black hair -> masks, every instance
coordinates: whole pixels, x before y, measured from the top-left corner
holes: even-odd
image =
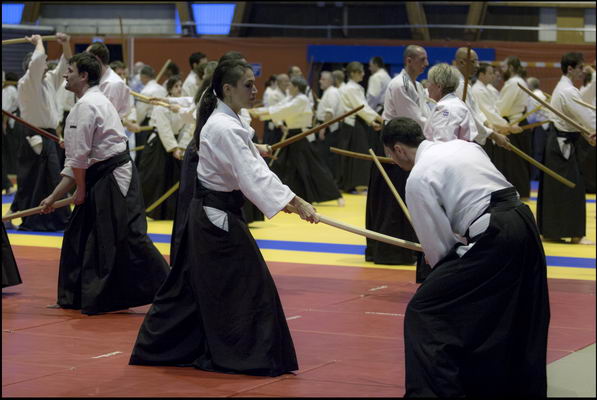
[[[166,83],[166,88],[169,95],[171,90],[179,80],[180,81],[181,81],[181,77],[178,75],[173,75],[168,79]]]
[[[385,65],[382,57],[378,56],[375,56],[371,58],[371,62],[376,65],[380,68],[384,68]]]
[[[235,86],[248,69],[252,68],[248,63],[238,60],[230,60],[228,61],[220,62],[216,68],[212,76],[211,83],[202,94],[197,110],[196,125],[193,140],[191,144],[193,149],[199,149],[199,142],[201,130],[216,107],[218,99],[224,100],[223,87],[224,84],[229,84]]]
[[[300,93],[305,93],[308,86],[307,82],[304,78],[295,76],[296,77],[294,77],[290,79],[290,83],[299,89]]]
[[[5,77],[6,80],[9,81],[18,81],[18,75],[14,72],[6,72]]]
[[[176,63],[170,62],[166,68],[166,72],[167,70],[170,74],[170,76],[180,75],[180,69]]]
[[[110,63],[110,68],[114,69],[112,70],[121,69],[126,69],[126,66],[123,61],[117,60]]]
[[[382,134],[382,139],[385,146],[391,149],[398,142],[411,147],[418,147],[421,142],[425,139],[420,125],[412,119],[407,117],[399,117],[391,120],[383,127]]]
[[[580,64],[584,63],[584,58],[582,53],[576,52],[570,52],[563,55],[561,61],[561,68],[564,75],[568,74],[568,66],[575,68]]]
[[[240,60],[246,59],[243,54],[237,51],[229,51],[220,57],[218,64],[229,61]]]
[[[493,67],[491,64],[487,63],[480,63],[478,68],[476,76],[478,77],[481,73],[486,74],[488,68]]]
[[[200,52],[194,52],[196,53],[192,53],[189,58],[189,64],[192,70],[193,66],[193,64],[200,63],[201,59],[206,58],[208,57],[204,54]]]
[[[155,78],[155,73],[154,69],[150,66],[148,65],[144,65],[140,71],[140,75],[144,75],[150,78]]]
[[[265,88],[269,87],[272,83],[275,83],[277,79],[276,75],[271,75],[266,81],[264,85]]]
[[[68,61],[68,65],[75,64],[79,74],[83,72],[88,72],[88,83],[90,87],[98,85],[101,77],[101,67],[100,63],[96,57],[89,53],[85,52],[74,55]]]
[[[109,50],[106,45],[100,42],[93,42],[88,48],[88,52],[97,57],[99,60],[103,65],[107,65],[109,64],[110,56]]]

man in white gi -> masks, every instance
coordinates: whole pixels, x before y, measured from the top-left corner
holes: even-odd
[[[95,56],[101,64],[101,77],[99,87],[102,92],[107,97],[117,110],[119,116],[122,118],[130,112],[130,90],[123,79],[109,66],[110,56],[107,46],[100,42],[95,42],[86,49],[87,52]]]
[[[189,74],[183,83],[182,90],[182,97],[194,97],[201,83],[201,79],[199,78],[198,73],[199,65],[207,63],[208,59],[206,55],[200,52],[196,52],[191,54],[189,58],[189,62],[191,69]]]
[[[582,134],[573,126],[556,115],[552,116],[555,128],[549,132],[545,150],[545,165],[576,184],[575,188],[570,188],[544,175],[540,181],[537,205],[537,219],[541,234],[548,239],[571,238],[570,243],[594,244],[593,242],[583,238],[586,234],[586,218],[585,177],[595,177],[595,167],[591,170],[585,167],[585,163],[591,153],[595,154],[595,133],[596,121],[595,112],[579,104],[575,100],[581,100],[581,94],[575,83],[578,85],[582,79],[583,54],[572,52],[564,55],[561,60],[562,77],[554,90],[551,100],[552,107],[582,125],[594,135],[589,138]]]
[[[66,88],[77,95],[78,100],[66,119],[65,132],[66,161],[61,180],[50,195],[40,202],[44,213],[52,212],[54,202],[76,187],[74,198],[75,210],[64,233],[59,272],[57,305],[49,307],[77,309],[86,314],[97,314],[151,303],[155,294],[168,272],[167,263],[147,236],[147,225],[136,170],[126,149],[126,135],[117,112],[113,105],[98,87],[101,71],[100,64],[92,54],[80,53],[70,59],[65,77],[67,81]]]
[[[509,128],[493,125],[481,111],[473,93],[469,80],[465,102],[470,108],[474,117],[478,132],[479,132],[477,142],[484,145],[487,137],[491,138],[495,144],[501,147],[507,148],[509,141],[505,135],[511,133],[517,133],[521,132],[520,128],[516,127]],[[477,52],[471,49],[470,56],[470,65],[467,66],[467,48],[462,47],[457,50],[452,64],[461,72],[460,83],[455,93],[461,99],[463,98],[464,88],[464,75],[468,73],[470,79],[474,75],[478,66],[478,57]]]
[[[384,67],[385,67],[382,57],[377,56],[370,59],[369,63],[369,67],[371,74],[368,81],[367,91],[366,96],[368,103],[376,112],[381,113],[384,105],[385,94],[391,78]]]
[[[431,111],[427,105],[427,96],[421,83],[415,79],[429,66],[426,49],[417,45],[408,45],[403,52],[404,67],[402,71],[390,81],[385,95],[383,117],[384,122],[399,117],[408,117],[414,120],[423,128],[426,124]],[[408,240],[417,241],[415,233],[410,222],[402,209],[392,195],[388,186],[376,167],[372,168],[367,203],[366,225],[368,229]],[[421,282],[429,271],[419,254],[413,251],[367,239],[366,260],[382,264],[412,264],[417,258],[416,281]],[[399,193],[403,198],[407,178],[409,173],[398,166],[385,164],[384,168]],[[376,149],[379,155],[383,155],[383,147],[380,142],[380,148]]]
[[[26,57],[23,63],[25,74],[18,80],[18,100],[21,118],[32,125],[55,134],[61,118],[56,100],[57,91],[63,80],[63,75],[67,67],[67,60],[71,55],[70,38],[62,33],[57,33],[57,39],[62,47],[63,53],[56,68],[50,71],[46,62],[47,57],[41,36],[35,35],[25,38],[36,47],[34,52]],[[20,147],[18,159],[17,184],[18,188],[10,211],[16,211],[35,207],[45,197],[49,194],[60,178],[61,163],[57,144],[27,128],[23,127],[28,144]],[[60,231],[64,229],[71,211],[66,208],[58,211],[52,216],[36,215],[24,218],[18,229],[38,231]]]
[[[318,123],[323,123],[339,116],[342,112],[342,106],[340,92],[338,88],[334,86],[334,80],[331,71],[322,71],[319,83],[323,94],[317,106],[316,117]],[[321,155],[325,155],[326,162],[336,182],[339,180],[339,164],[338,155],[329,151],[329,147],[338,147],[339,123],[336,123],[331,125],[326,129],[319,132],[319,139],[323,144],[323,151]]]
[[[515,189],[494,166],[481,147],[474,143],[458,140],[444,142],[424,140],[419,124],[407,118],[397,118],[385,125],[382,135],[386,151],[397,164],[410,172],[406,187],[406,202],[412,216],[413,224],[432,270],[408,304],[404,320],[406,397],[546,397],[546,362],[549,308],[545,255],[532,213],[528,206],[520,202]]]
[[[397,117],[408,117],[415,120],[423,128],[427,121],[429,114],[429,110],[426,104],[426,95],[423,86],[416,79],[429,65],[426,51],[423,47],[415,45],[408,45],[404,51],[403,59],[404,61],[404,68],[399,75],[393,78],[389,83],[385,97],[384,106],[384,110],[382,116],[385,122]]]

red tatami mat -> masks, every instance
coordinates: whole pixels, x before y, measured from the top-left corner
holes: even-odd
[[[90,317],[76,311],[44,308],[55,302],[59,249],[15,246],[14,250],[24,284],[2,290],[2,396],[26,396],[83,397],[90,396],[197,397],[206,396],[251,397],[396,397],[404,394],[404,372],[402,327],[405,308],[416,288],[413,271],[283,263],[269,263],[270,269],[276,282],[296,348],[300,370],[295,374],[273,378],[211,373],[190,368],[128,366],[128,359],[140,325],[149,306],[135,308],[128,311]],[[595,281],[550,280],[551,319],[548,358],[551,362],[595,342]]]

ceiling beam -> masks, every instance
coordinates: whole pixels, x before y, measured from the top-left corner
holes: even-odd
[[[246,22],[248,18],[247,18],[250,12],[251,6],[250,2],[243,1],[241,2],[236,2],[236,5],[232,22],[233,24]],[[230,32],[229,36],[234,37],[244,36],[244,32],[247,28],[232,26]]]
[[[405,2],[408,20],[411,25],[427,25],[427,21],[424,9],[421,2]],[[427,41],[431,40],[431,36],[427,27],[415,27],[411,28],[414,40],[423,40]]]
[[[468,15],[467,16],[466,25],[482,25],[484,21],[486,13],[487,7],[487,2],[473,2],[469,7]],[[478,41],[480,36],[481,31],[478,29],[465,29],[464,36],[465,34],[465,40],[470,41]]]
[[[21,23],[30,24],[35,24],[38,19],[39,19],[40,15],[41,3],[39,2],[25,2],[25,7],[24,7],[22,16]]]

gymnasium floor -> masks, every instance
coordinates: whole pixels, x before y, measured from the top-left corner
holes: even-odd
[[[2,396],[44,396],[67,397],[97,396],[190,397],[209,396],[242,397],[396,397],[404,394],[404,371],[402,325],[405,306],[418,286],[414,283],[414,266],[383,266],[364,262],[364,238],[322,224],[312,225],[299,220],[298,216],[281,213],[272,220],[254,223],[251,227],[276,282],[296,348],[300,368],[296,373],[274,378],[211,373],[189,368],[128,366],[128,360],[140,325],[149,306],[134,308],[125,311],[90,317],[76,311],[44,308],[55,301],[61,234],[33,234],[8,231],[24,284],[2,290]],[[595,396],[595,245],[544,243],[547,258],[551,308],[548,354],[549,396]],[[365,195],[346,195],[346,207],[340,208],[333,202],[316,205],[319,213],[358,226],[364,226]],[[149,232],[158,249],[167,257],[169,253],[171,222],[149,221]],[[595,194],[587,197],[587,237],[595,242]],[[12,196],[3,196],[3,214],[7,211]],[[535,202],[532,197],[530,204],[534,211]]]

